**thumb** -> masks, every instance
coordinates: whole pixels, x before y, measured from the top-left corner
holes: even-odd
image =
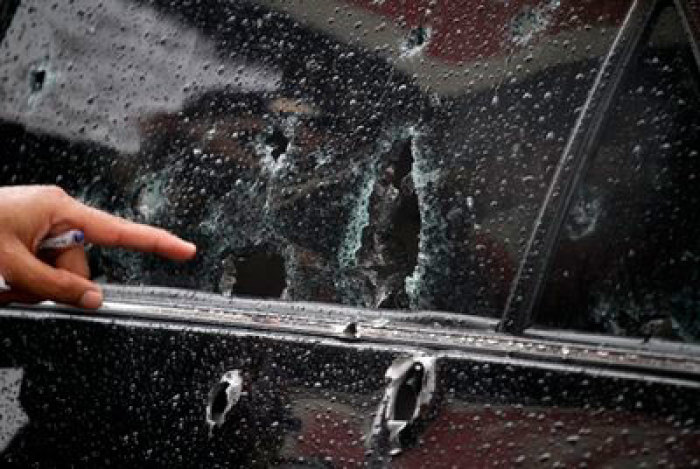
[[[102,291],[97,285],[90,281],[66,270],[54,268],[40,261],[20,243],[11,251],[10,259],[6,259],[7,263],[5,276],[12,289],[37,296],[44,299],[88,309],[96,309],[101,306],[103,298]]]

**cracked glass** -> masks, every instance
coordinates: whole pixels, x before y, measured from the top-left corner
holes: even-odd
[[[500,318],[534,220],[570,132],[600,66],[625,17],[630,2],[516,1],[508,2],[384,1],[282,2],[267,0],[254,2],[78,1],[52,3],[33,0],[7,3],[13,14],[0,46],[1,184],[55,183],[90,204],[134,220],[159,225],[199,244],[197,261],[179,266],[146,256],[91,247],[89,254],[93,276],[106,282],[184,287],[232,295],[329,302],[374,308],[437,310]]]
[[[56,183],[82,201],[135,221],[161,226],[199,245],[196,261],[177,264],[146,255],[87,245],[92,275],[105,284],[106,304],[95,314],[50,304],[0,307],[0,466],[33,467],[503,467],[699,466],[699,353],[689,344],[614,338],[538,328],[519,336],[494,331],[528,255],[542,256],[531,232],[540,212],[549,204],[566,149],[614,50],[641,1],[579,0],[109,0],[0,0],[0,184]],[[672,298],[695,288],[697,125],[697,71],[675,12],[663,10],[616,96],[603,135],[567,221],[537,319],[543,325],[636,336],[650,322],[662,328],[687,316],[626,318],[642,300]],[[588,305],[608,304],[606,316]]]

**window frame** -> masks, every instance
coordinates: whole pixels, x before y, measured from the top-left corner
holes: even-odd
[[[610,107],[619,90],[629,64],[639,51],[643,37],[653,25],[656,16],[664,6],[673,5],[681,19],[697,64],[700,68],[700,50],[697,32],[691,20],[690,7],[687,0],[659,0],[645,1],[635,0],[599,70],[597,76],[568,139],[565,149],[558,163],[526,245],[525,251],[511,286],[502,317],[496,329],[519,336],[533,325],[534,314],[542,296],[566,219],[575,197],[599,145],[603,131],[610,116]]]

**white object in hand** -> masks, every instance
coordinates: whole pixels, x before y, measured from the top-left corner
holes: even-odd
[[[44,239],[39,245],[39,249],[64,249],[84,244],[84,233],[79,230],[71,230],[57,236]]]
[[[57,236],[44,239],[39,245],[39,249],[64,249],[84,244],[84,233],[80,230],[70,230]],[[6,292],[12,289],[8,286],[4,278],[0,274],[0,292]]]

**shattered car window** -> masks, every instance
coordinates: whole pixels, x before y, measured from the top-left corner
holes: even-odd
[[[82,200],[134,220],[163,226],[200,245],[196,262],[176,266],[152,257],[91,247],[89,256],[94,276],[111,282],[185,287],[228,294],[330,302],[377,308],[431,309],[496,317],[501,315],[535,217],[583,102],[632,2],[517,1],[499,2],[398,1],[281,2],[270,0],[243,2],[90,1],[56,2],[29,0],[17,5],[0,47],[1,184],[57,183]]]
[[[690,42],[674,7],[670,4],[659,11],[644,39],[641,49],[631,63],[613,104],[606,130],[569,213],[542,302],[538,311],[540,321],[547,324],[614,334],[692,340],[700,340],[700,222],[699,216],[700,188],[697,183],[700,167],[700,77]]]

